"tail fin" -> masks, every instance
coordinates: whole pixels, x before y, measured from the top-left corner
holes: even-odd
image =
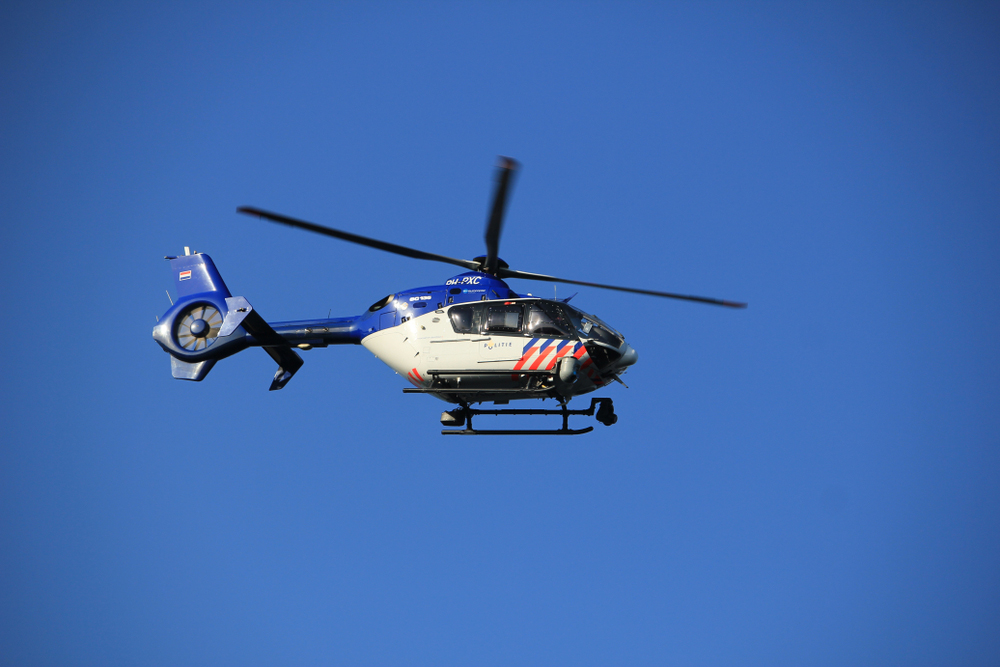
[[[224,298],[232,296],[210,257],[200,253],[177,257],[166,257],[170,262],[173,273],[179,301],[192,296],[207,294],[219,294]]]
[[[197,381],[204,379],[217,361],[240,351],[252,344],[260,345],[280,365],[269,389],[281,389],[302,365],[302,360],[286,341],[257,313],[245,298],[232,296],[210,257],[204,254],[197,253],[178,257],[169,257],[179,298],[159,321],[153,331],[153,338],[171,357],[172,374],[175,378]]]

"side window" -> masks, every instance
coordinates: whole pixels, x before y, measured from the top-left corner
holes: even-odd
[[[488,309],[485,331],[491,333],[520,333],[522,328],[523,312],[523,307],[519,304],[490,306]]]
[[[470,305],[462,305],[453,307],[449,312],[449,316],[455,333],[477,333],[477,328],[474,316],[474,306]]]

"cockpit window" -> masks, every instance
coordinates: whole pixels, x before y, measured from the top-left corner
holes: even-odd
[[[622,344],[622,339],[615,334],[608,328],[599,324],[595,323],[591,329],[590,334],[590,338],[603,342],[616,348]]]
[[[512,303],[503,305],[491,306],[488,309],[485,331],[491,333],[520,333],[523,319],[523,307],[518,303]]]
[[[531,303],[529,310],[527,330],[528,335],[540,337],[576,338],[571,322],[559,304],[544,302]]]
[[[477,333],[478,327],[476,323],[475,312],[475,306],[469,305],[462,305],[451,308],[449,315],[453,328],[456,333]]]

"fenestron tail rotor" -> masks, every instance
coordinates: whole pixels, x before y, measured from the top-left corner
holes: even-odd
[[[202,303],[194,305],[179,317],[175,334],[177,342],[183,349],[192,352],[204,350],[213,344],[217,338],[224,320],[218,309],[211,305]]]

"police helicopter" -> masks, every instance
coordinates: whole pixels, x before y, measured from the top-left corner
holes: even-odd
[[[593,416],[607,427],[617,422],[611,398],[592,398],[588,409],[569,410],[569,400],[621,380],[621,375],[638,360],[638,354],[612,326],[562,300],[517,295],[504,281],[509,278],[570,284],[745,309],[745,303],[579,281],[511,269],[497,254],[505,210],[518,162],[502,157],[497,167],[494,194],[485,232],[486,254],[469,260],[444,256],[354,234],[248,206],[237,208],[238,212],[399,255],[455,265],[466,271],[438,285],[409,289],[386,296],[357,316],[268,323],[243,296],[232,296],[210,256],[185,249],[184,256],[168,256],[178,298],[153,328],[153,339],[170,355],[173,378],[202,381],[218,361],[249,347],[261,347],[279,365],[269,390],[282,389],[304,363],[296,350],[359,343],[412,384],[403,392],[428,394],[458,407],[442,413],[443,434],[582,434],[594,428],[569,429],[569,415]],[[561,415],[562,428],[546,430],[474,430],[473,416],[490,415]],[[472,405],[507,405],[511,400],[555,398],[559,409],[486,409]]]

